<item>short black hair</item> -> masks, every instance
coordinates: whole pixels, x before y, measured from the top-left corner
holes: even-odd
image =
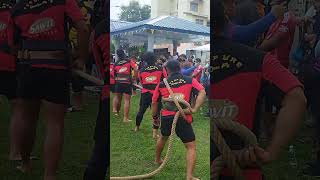
[[[224,0],[213,0],[213,5],[211,7],[214,9],[211,9],[212,23],[213,28],[223,29],[227,22],[226,21],[225,15]]]
[[[180,64],[177,60],[170,60],[166,63],[165,67],[170,71],[170,73],[180,72],[181,71]]]
[[[126,55],[123,49],[118,49],[116,52],[117,55],[119,60],[124,60],[126,57]]]
[[[141,61],[145,62],[149,65],[155,64],[156,59],[154,53],[152,52],[147,52],[143,54],[141,58]]]
[[[200,58],[196,58],[195,60],[197,63],[201,63],[201,59]]]

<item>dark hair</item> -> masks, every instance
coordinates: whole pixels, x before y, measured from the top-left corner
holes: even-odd
[[[126,56],[124,52],[124,50],[120,49],[119,48],[116,52],[117,55],[119,60],[123,60],[127,57]]]
[[[200,58],[196,58],[195,60],[197,63],[201,63],[201,59]]]
[[[155,59],[156,61],[155,56],[153,52],[146,52],[146,53],[142,55],[141,60],[142,62],[146,62],[148,65],[152,65],[155,64]]]
[[[187,56],[184,54],[182,54],[178,57],[181,57],[185,59],[187,59]]]
[[[216,28],[220,30],[223,29],[226,23],[225,12],[224,4],[223,0],[213,0],[213,5],[210,7],[213,7],[213,9],[211,9],[212,15],[212,24],[213,28]]]
[[[179,72],[180,72],[181,68],[180,67],[180,63],[176,60],[170,60],[166,63],[165,67],[169,70],[170,73]]]

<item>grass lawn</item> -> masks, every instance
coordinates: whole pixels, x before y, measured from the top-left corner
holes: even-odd
[[[58,173],[58,180],[81,180],[86,166],[87,160],[90,158],[93,145],[93,136],[98,107],[98,97],[90,97],[88,100],[88,104],[85,108],[84,112],[69,113],[65,120],[65,132],[63,158]],[[0,102],[0,180],[38,180],[42,179],[43,171],[43,146],[45,135],[45,122],[41,116],[38,124],[37,137],[33,153],[36,156],[40,158],[40,160],[33,161],[33,172],[28,175],[24,175],[15,169],[15,163],[8,161],[9,143],[8,133],[9,123],[9,114],[10,110],[8,104],[8,102],[0,97],[2,104]]]
[[[135,125],[135,119],[139,106],[140,95],[138,94],[132,98],[130,113],[130,119],[134,120],[127,125],[122,122],[123,119],[122,110],[119,118],[112,114],[110,119],[111,123],[111,166],[110,168],[111,176],[123,176],[143,174],[148,173],[157,168],[157,166],[153,164],[155,156],[155,147],[156,141],[152,137],[152,122],[151,111],[147,110],[141,125],[141,130],[137,133],[133,132]],[[194,115],[194,120],[193,127],[195,132],[197,144],[197,161],[194,175],[203,179],[209,179],[209,151],[210,147],[209,142],[209,137],[210,127],[208,118],[205,118],[198,113]],[[185,179],[186,175],[185,170],[186,172],[185,148],[183,144],[177,136],[175,136],[172,155],[166,167],[157,175],[152,179],[171,180],[175,180],[173,179],[181,180]],[[166,147],[163,153],[165,156]]]
[[[278,160],[267,166],[264,169],[265,175],[266,173],[267,180],[316,180],[320,178],[315,178],[303,176],[301,173],[302,169],[306,166],[304,165],[311,160],[313,155],[314,155],[312,151],[312,139],[313,129],[308,128],[304,126],[305,127],[302,127],[299,134],[296,138],[294,142],[292,142],[295,148],[298,165],[297,169],[294,168],[289,165],[288,154],[288,150],[284,151],[283,152],[283,153]]]

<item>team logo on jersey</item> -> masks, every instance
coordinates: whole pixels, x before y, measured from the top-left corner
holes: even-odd
[[[184,100],[185,96],[184,94],[180,93],[173,93],[174,98],[177,100]],[[170,98],[172,99],[172,97],[170,94],[169,97]]]
[[[55,27],[55,21],[51,18],[43,18],[39,20],[38,20],[30,26],[29,33],[32,34],[36,34],[41,33],[47,31],[48,31],[54,27]]]
[[[279,30],[280,32],[284,32],[284,33],[289,31],[288,27],[284,25],[280,25]]]
[[[155,76],[149,76],[145,78],[146,82],[153,82],[158,79],[157,78],[156,76]]]
[[[6,29],[7,28],[7,24],[4,23],[0,21],[0,31],[2,31]]]
[[[221,119],[230,120],[234,120],[238,114],[239,110],[238,106],[234,103],[231,101],[224,99],[216,99],[210,101],[210,117],[214,118],[215,119]]]
[[[121,73],[127,71],[128,68],[127,67],[123,67],[119,69],[120,74]]]

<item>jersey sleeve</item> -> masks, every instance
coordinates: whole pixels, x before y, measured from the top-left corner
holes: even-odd
[[[152,103],[157,103],[158,102],[160,97],[160,93],[159,88],[160,84],[158,84],[155,89],[152,97]]]
[[[192,84],[193,90],[194,88],[197,92],[198,91],[204,90],[204,88],[194,77],[192,80]]]
[[[285,93],[286,93],[293,89],[294,88],[298,87],[302,87],[303,89],[303,86],[296,77],[280,64],[279,60],[278,60],[273,56],[269,54],[267,54],[264,59],[263,64],[262,71],[262,75],[264,79],[270,82],[276,86]]]
[[[77,22],[81,20],[85,20],[85,19],[80,9],[80,8],[77,3],[76,0],[66,0],[66,12],[67,16],[71,18],[73,22]]]
[[[273,36],[275,36],[282,39],[286,39],[290,37],[292,31],[294,32],[297,24],[297,20],[296,20],[295,16],[291,15],[288,13],[286,14],[285,14],[283,19],[280,25],[277,30]]]

